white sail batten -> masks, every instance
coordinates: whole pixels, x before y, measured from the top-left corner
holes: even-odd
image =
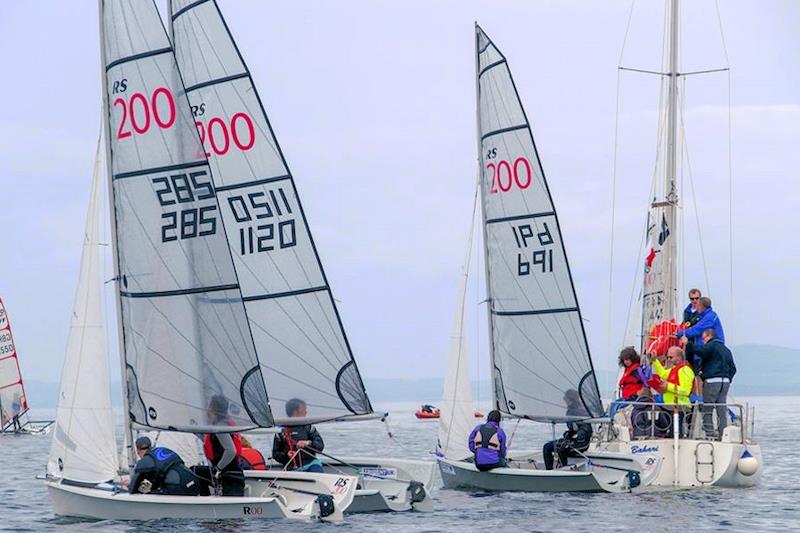
[[[310,416],[321,420],[372,413],[372,407],[367,396],[300,202],[294,182],[246,65],[232,37],[216,1],[172,0],[170,16],[177,61],[184,80],[205,154],[209,160],[225,226],[257,351],[269,392],[273,415],[283,417],[287,400],[298,397],[307,403]]]
[[[454,460],[462,460],[472,456],[467,444],[468,437],[474,425],[474,409],[470,379],[468,342],[464,332],[464,320],[469,268],[474,236],[476,209],[479,200],[476,193],[472,214],[467,246],[460,279],[447,360],[446,372],[440,409],[437,450],[437,455]]]
[[[102,179],[100,138],[98,145],[90,191],[79,275],[61,379],[58,406],[48,465],[48,474],[78,482],[97,483],[112,480],[117,473],[117,455],[110,395],[109,367],[105,339],[102,298],[101,264],[100,219]]]
[[[535,145],[530,127],[515,86],[505,57],[480,28],[476,26],[479,138],[480,142],[481,194],[485,228],[485,243],[493,365],[495,401],[499,409],[507,414],[543,421],[567,420],[564,394],[571,389],[578,391],[590,416],[602,416],[603,410],[557,216]]]
[[[28,407],[15,344],[7,312],[1,298],[0,300],[0,431],[13,426],[15,417],[18,417],[27,411]]]
[[[171,45],[155,5],[151,0],[123,0],[101,2],[107,128],[110,151],[111,215],[114,219],[114,240],[119,279],[124,360],[130,422],[158,429],[224,431],[271,426],[273,422],[261,370],[259,366],[209,167],[197,132]],[[224,421],[209,419],[208,407],[213,397],[223,397],[229,405]]]

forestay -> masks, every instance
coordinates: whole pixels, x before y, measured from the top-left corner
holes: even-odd
[[[272,425],[273,421],[233,262],[228,246],[209,167],[189,107],[170,43],[154,3],[150,0],[104,1],[101,17],[107,98],[107,114],[111,159],[110,167],[120,287],[128,401],[131,419],[135,423],[159,429],[227,431]],[[212,397],[222,395],[230,402],[226,420],[210,419],[207,410]]]
[[[508,414],[544,421],[566,420],[565,393],[572,388],[578,391],[590,416],[601,416],[603,411],[557,216],[534,143],[528,120],[522,106],[505,57],[480,28],[476,26],[478,111],[482,202],[485,228],[484,233],[487,258],[487,293],[490,299],[493,369],[495,401],[500,410]]]
[[[0,298],[0,431],[13,426],[14,417],[18,416],[27,411],[28,407],[18,361],[15,345],[7,312]]]
[[[109,368],[106,348],[102,304],[103,285],[100,276],[101,241],[99,237],[100,201],[102,173],[101,169],[100,144],[99,138],[90,194],[79,274],[61,378],[57,413],[48,466],[48,474],[79,482],[96,483],[112,480],[117,473],[117,458],[109,384]]]
[[[171,16],[177,61],[185,82],[205,153],[209,160],[257,351],[269,390],[272,409],[276,417],[284,417],[286,400],[298,397],[307,403],[309,419],[320,420],[371,413],[372,409],[357,368],[291,176],[248,70],[215,1],[172,0]],[[302,421],[282,419],[280,423],[297,423]]]

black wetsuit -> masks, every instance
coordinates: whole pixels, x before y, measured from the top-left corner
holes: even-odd
[[[199,485],[193,473],[186,467],[178,454],[170,449],[162,447],[157,447],[147,451],[145,455],[138,461],[130,481],[129,488],[130,493],[142,493],[141,486],[143,481],[148,480],[152,486],[148,492],[152,494],[199,495]]]

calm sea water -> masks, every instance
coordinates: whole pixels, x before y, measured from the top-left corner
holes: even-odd
[[[344,524],[299,523],[295,521],[186,521],[166,520],[146,522],[83,521],[54,517],[44,485],[35,476],[43,473],[49,452],[50,436],[0,436],[0,530],[33,531],[209,531],[213,532],[268,531],[314,531],[349,532],[394,530],[403,531],[636,531],[692,531],[704,529],[724,529],[730,531],[800,531],[800,497],[797,447],[800,436],[800,397],[761,397],[746,399],[756,410],[756,435],[761,444],[765,463],[764,474],[758,486],[750,489],[708,489],[634,494],[562,494],[472,493],[437,489],[434,493],[436,511],[430,514],[404,513],[347,516]],[[407,458],[432,459],[431,451],[436,438],[437,422],[417,421],[411,414],[416,407],[407,403],[384,406],[391,412],[390,425],[395,437],[391,440],[380,422],[343,423],[320,426],[329,453],[387,455]],[[506,431],[513,435],[512,446],[524,448],[539,446],[551,436],[549,427],[528,423],[503,422]],[[255,436],[257,447],[267,448],[268,436]],[[34,416],[52,415],[52,411],[41,411]]]

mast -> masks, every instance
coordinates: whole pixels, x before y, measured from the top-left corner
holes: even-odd
[[[666,319],[674,317],[677,310],[676,296],[677,284],[677,248],[676,209],[678,201],[677,185],[678,127],[678,101],[677,92],[678,88],[679,38],[679,0],[670,0],[670,37],[668,41],[668,54],[669,58],[668,71],[667,148],[666,170],[664,178],[664,216],[672,238],[667,239],[663,250],[664,278],[664,310]]]
[[[130,415],[124,345],[124,331],[122,325],[122,308],[118,246],[117,239],[116,209],[113,191],[113,176],[109,125],[107,81],[104,17],[104,0],[98,0],[100,51],[102,106],[101,115],[103,115],[102,125],[105,142],[107,181],[109,208],[109,215],[111,226],[111,244],[116,308],[122,394],[124,447],[123,454],[128,468],[135,463],[133,456],[133,436]]]
[[[483,222],[482,226],[484,258],[486,299],[487,309],[488,333],[490,352],[491,388],[492,392],[494,409],[500,409],[496,387],[495,347],[492,314],[493,302],[491,288],[487,228],[485,222],[487,218],[484,196],[484,186],[482,162],[481,116],[480,109],[480,50],[478,25],[476,20],[475,25],[475,73],[476,93],[476,138],[477,148],[476,157],[479,193],[481,198],[480,203]]]

